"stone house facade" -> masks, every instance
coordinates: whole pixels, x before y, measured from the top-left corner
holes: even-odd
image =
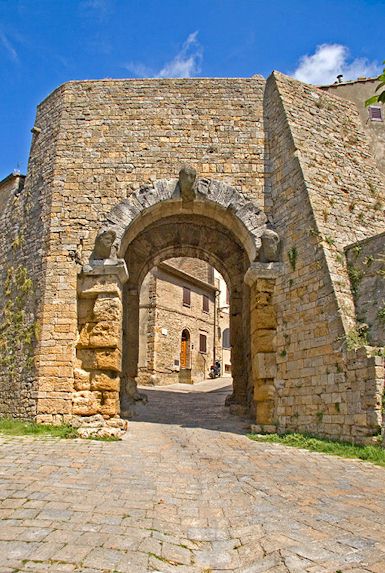
[[[140,384],[165,385],[179,382],[186,383],[194,383],[208,378],[209,369],[215,359],[222,359],[221,344],[221,331],[218,330],[220,320],[223,329],[230,327],[227,314],[227,322],[219,308],[219,280],[214,286],[214,269],[199,259],[182,258],[168,260],[150,271],[143,281],[140,295],[138,380]]]
[[[216,268],[229,284],[231,356],[234,391],[230,403],[234,411],[249,411],[264,430],[302,431],[350,440],[370,440],[381,431],[384,382],[384,329],[378,328],[385,301],[373,296],[371,313],[360,289],[376,283],[376,292],[382,292],[384,276],[383,247],[385,191],[383,173],[378,169],[356,106],[349,101],[276,72],[268,78],[178,79],[73,81],[59,87],[38,107],[24,189],[8,184],[1,190],[0,239],[0,389],[0,413],[55,424],[98,414],[111,423],[129,414],[133,403],[142,397],[137,390],[139,343],[139,291],[145,276],[154,267],[173,257],[196,257]],[[376,265],[375,282],[366,260],[358,260],[360,281],[348,253],[358,243]]]

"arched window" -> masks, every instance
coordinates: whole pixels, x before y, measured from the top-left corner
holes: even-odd
[[[230,330],[231,329],[227,328],[223,330],[222,337],[222,347],[226,349],[229,349],[231,345],[230,344]]]

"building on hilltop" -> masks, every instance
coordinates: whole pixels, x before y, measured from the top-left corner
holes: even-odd
[[[379,81],[375,78],[367,78],[363,77],[353,81],[343,81],[321,87],[322,90],[353,102],[357,107],[361,121],[369,140],[371,152],[376,160],[378,168],[385,174],[385,131],[384,127],[385,115],[385,110],[383,104],[374,104],[365,108],[365,101],[375,94],[376,87]]]
[[[274,71],[270,77],[76,81],[61,85],[38,106],[26,179],[13,175],[0,186],[0,414],[50,423],[70,422],[83,426],[95,415],[98,423],[116,428],[142,397],[137,388],[143,361],[140,292],[144,279],[153,268],[158,286],[174,285],[186,269],[169,269],[169,259],[198,259],[220,272],[229,289],[229,339],[233,393],[227,402],[232,411],[252,414],[259,430],[308,432],[345,440],[374,441],[383,425],[381,406],[384,394],[385,222],[385,187],[383,169],[384,121],[369,122],[354,102],[363,86],[373,89],[372,81],[316,88]],[[176,362],[183,340],[179,332],[172,357]],[[226,311],[220,302],[217,320]]]

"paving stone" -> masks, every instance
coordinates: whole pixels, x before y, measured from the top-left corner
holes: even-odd
[[[0,437],[3,493],[13,496],[22,486],[24,498],[4,498],[0,506],[12,512],[2,516],[0,523],[0,573],[103,573],[115,571],[119,573],[201,573],[208,568],[215,573],[334,573],[340,568],[344,573],[385,573],[385,546],[383,526],[385,510],[384,469],[358,461],[341,459],[275,445],[252,442],[245,437],[246,421],[230,415],[223,405],[226,394],[215,380],[215,387],[205,383],[206,391],[170,389],[153,390],[147,409],[140,407],[124,440],[116,443],[15,437],[11,440]],[[11,518],[24,508],[39,511],[37,517]]]

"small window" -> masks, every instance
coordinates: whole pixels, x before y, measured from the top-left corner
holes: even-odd
[[[382,108],[379,106],[369,106],[368,110],[369,112],[369,117],[371,121],[383,121],[383,119]]]
[[[187,287],[183,287],[183,306],[190,307],[191,305],[191,289]]]
[[[202,301],[203,305],[202,308],[203,312],[208,313],[209,311],[209,297],[207,295],[203,295]]]
[[[229,349],[230,347],[230,330],[231,329],[227,328],[223,330],[222,339],[222,347],[226,349]]]
[[[199,352],[203,353],[207,353],[207,335],[203,334],[200,334],[199,337]]]

